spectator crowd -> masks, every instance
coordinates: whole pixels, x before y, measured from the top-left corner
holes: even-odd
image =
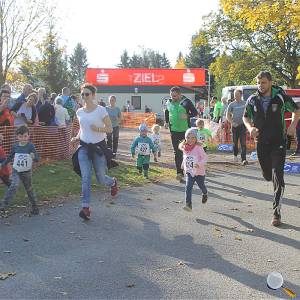
[[[80,99],[75,95],[71,95],[70,88],[66,87],[63,88],[61,94],[52,93],[48,94],[45,88],[41,87],[35,90],[31,84],[25,84],[22,93],[16,98],[12,98],[12,90],[11,86],[7,84],[3,84],[1,87],[0,96],[0,126],[19,126],[23,125],[36,126],[55,126],[64,127],[73,120],[76,112],[81,106]]]

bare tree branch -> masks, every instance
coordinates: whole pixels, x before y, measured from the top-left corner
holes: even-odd
[[[0,85],[6,80],[6,76],[9,68],[26,49],[36,38],[43,28],[43,26],[48,18],[46,0],[1,0],[0,3]]]

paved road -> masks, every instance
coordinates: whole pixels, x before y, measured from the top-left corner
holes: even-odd
[[[182,211],[184,193],[183,186],[173,182],[155,182],[143,187],[122,190],[114,205],[105,194],[95,194],[92,206],[92,221],[82,222],[78,217],[79,201],[74,200],[41,209],[42,215],[30,218],[19,214],[0,220],[0,272],[16,272],[15,276],[0,282],[0,299],[150,299],[164,298],[231,299],[272,299],[287,298],[282,292],[269,290],[266,286],[266,276],[271,271],[281,271],[285,280],[285,285],[293,289],[300,295],[300,223],[299,219],[300,203],[299,176],[286,176],[287,185],[283,209],[283,220],[285,224],[280,228],[275,228],[270,225],[272,212],[271,207],[271,184],[262,180],[258,169],[254,165],[244,168],[231,166],[223,169],[211,168],[207,180],[209,199],[207,204],[202,204],[199,190],[195,188],[193,213]]]

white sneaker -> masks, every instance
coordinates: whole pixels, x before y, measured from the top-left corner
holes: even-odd
[[[245,161],[242,161],[242,166],[244,166],[248,165],[248,161],[247,160],[243,160]]]
[[[238,161],[238,157],[236,156],[234,156],[234,162],[237,163]]]

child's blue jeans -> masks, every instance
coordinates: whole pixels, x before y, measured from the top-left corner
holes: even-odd
[[[205,178],[205,176],[198,175],[193,177],[192,175],[188,173],[186,174],[186,178],[185,195],[186,205],[191,206],[192,204],[192,192],[194,183],[196,182],[201,190],[203,194],[207,194],[207,189],[204,182]]]

